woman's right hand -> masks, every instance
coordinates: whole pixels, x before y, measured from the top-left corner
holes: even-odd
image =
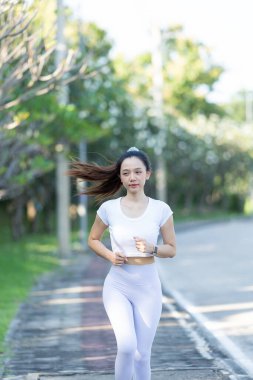
[[[128,261],[126,256],[123,253],[119,252],[113,252],[112,258],[111,261],[113,265],[120,266],[126,262]]]

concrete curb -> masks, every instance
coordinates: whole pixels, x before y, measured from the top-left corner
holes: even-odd
[[[224,353],[224,355],[228,357],[228,359],[223,359],[222,364],[227,368],[228,372],[234,375],[234,380],[238,379],[238,374],[240,377],[240,379],[253,380],[253,367],[252,363],[249,359],[245,358],[244,354],[231,342],[229,338],[222,337],[214,333],[208,326],[210,326],[210,321],[202,315],[193,311],[194,307],[177,291],[169,288],[167,284],[164,288],[165,292],[176,301],[176,304],[180,306],[184,310],[195,320],[201,332],[201,334],[213,347],[217,347],[218,350]]]

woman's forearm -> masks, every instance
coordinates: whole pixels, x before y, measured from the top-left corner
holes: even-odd
[[[113,254],[114,253],[110,250],[99,240],[89,238],[88,241],[88,246],[98,255],[111,262],[112,262]]]
[[[173,258],[176,254],[176,246],[169,244],[159,244],[161,245],[157,245],[157,257],[164,258]]]

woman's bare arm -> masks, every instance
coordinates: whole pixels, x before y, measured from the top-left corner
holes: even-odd
[[[176,239],[174,227],[173,216],[171,216],[165,223],[161,228],[161,233],[163,241],[163,244],[159,244],[158,247],[158,257],[165,258],[173,258],[176,254]]]
[[[90,232],[88,239],[88,244],[91,249],[98,255],[104,258],[112,263],[112,264],[117,265],[121,265],[127,260],[124,254],[122,253],[115,253],[113,252],[104,245],[101,241],[104,232],[108,227],[107,225],[103,223],[99,216],[96,216],[95,220]]]

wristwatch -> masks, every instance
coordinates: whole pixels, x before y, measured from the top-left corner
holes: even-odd
[[[155,245],[154,247],[153,256],[158,256],[158,246]]]

